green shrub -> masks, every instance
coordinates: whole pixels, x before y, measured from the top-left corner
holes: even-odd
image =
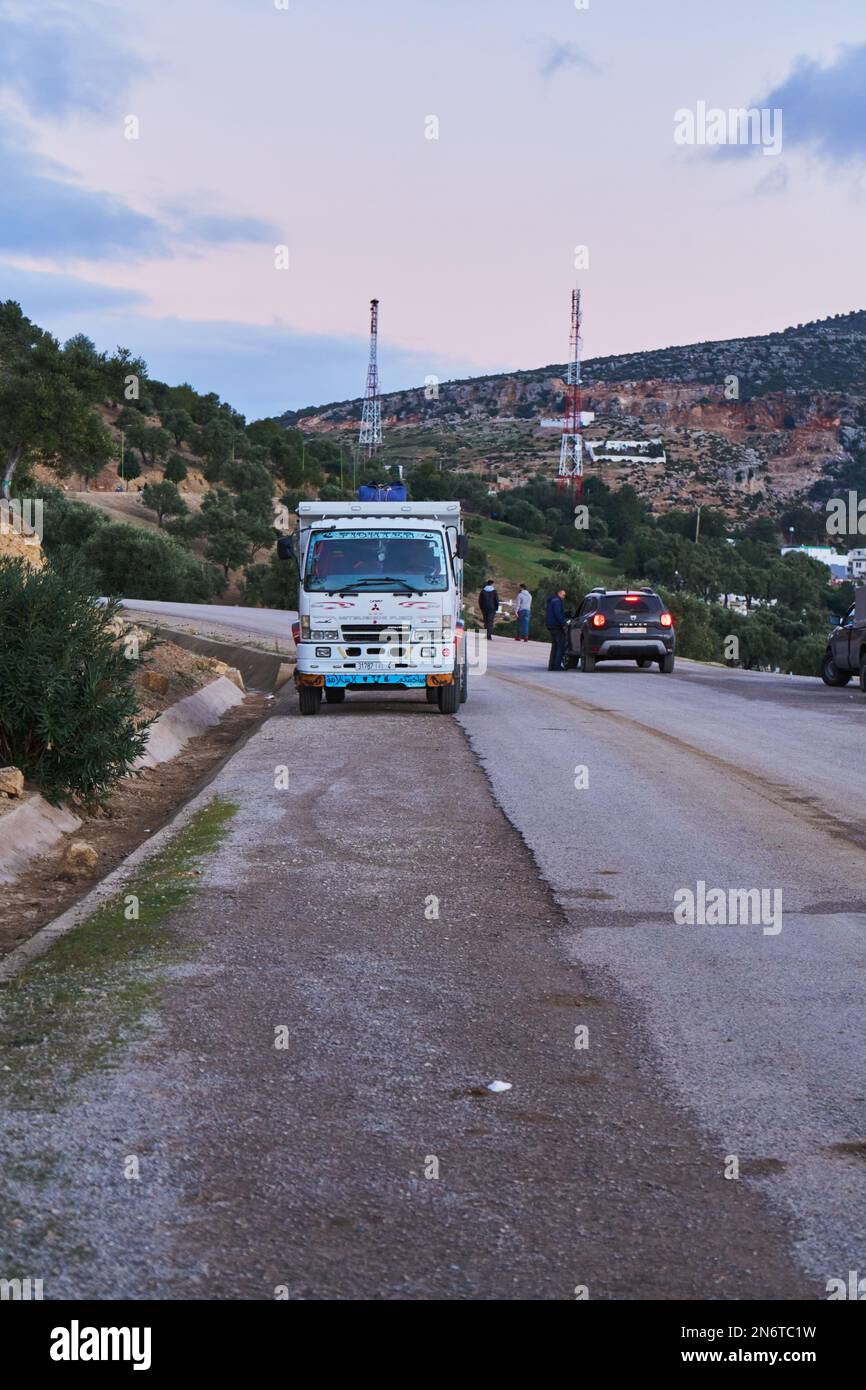
[[[224,587],[220,573],[169,536],[123,523],[111,523],[93,531],[83,547],[81,556],[101,594],[136,599],[187,602],[206,602]]]
[[[19,767],[53,804],[69,798],[90,809],[100,806],[114,783],[127,774],[146,746],[146,724],[139,720],[133,680],[138,663],[128,659],[111,628],[117,605],[97,606],[88,592],[88,579],[76,569],[35,571],[16,561],[0,561],[0,632],[4,633],[0,662],[0,764]]]

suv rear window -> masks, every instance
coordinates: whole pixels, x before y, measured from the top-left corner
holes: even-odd
[[[603,611],[618,618],[624,618],[631,615],[641,615],[656,614],[662,611],[661,601],[657,595],[651,594],[629,595],[609,595],[602,599],[601,604]]]

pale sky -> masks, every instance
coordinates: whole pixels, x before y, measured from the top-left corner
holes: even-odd
[[[380,298],[382,389],[396,389],[439,376],[535,367],[566,358],[570,288],[584,288],[585,356],[755,333],[866,305],[866,6],[859,0],[595,0],[582,10],[571,0],[287,0],[103,0],[0,0],[0,176],[0,296],[17,298],[28,315],[62,337],[81,330],[107,349],[120,342],[146,357],[155,376],[218,392],[251,417],[363,393],[369,298]],[[683,147],[674,142],[674,112],[702,101],[717,107],[768,106],[783,110],[782,154]],[[575,246],[589,247],[589,268],[574,270]],[[274,268],[278,245],[289,247],[289,269]],[[129,115],[139,122],[139,139],[124,138]]]

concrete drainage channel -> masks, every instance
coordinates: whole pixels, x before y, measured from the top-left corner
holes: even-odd
[[[81,821],[69,808],[52,806],[38,793],[29,796],[0,818],[0,885],[10,885],[40,857],[55,848],[61,840],[81,826]],[[178,756],[189,741],[213,728],[229,710],[242,702],[245,694],[228,676],[220,675],[212,682],[166,709],[153,724],[146,752],[137,766],[148,768],[156,767]],[[229,668],[240,672],[247,690],[274,695],[290,678],[293,664],[280,655],[188,635],[166,631],[165,636],[174,644],[222,662]],[[213,775],[225,760],[221,759]],[[151,627],[157,636],[160,629]]]

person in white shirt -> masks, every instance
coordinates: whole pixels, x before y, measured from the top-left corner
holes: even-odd
[[[517,634],[514,640],[523,641],[528,641],[532,600],[532,596],[524,584],[521,584],[515,600],[515,609],[517,624]]]

